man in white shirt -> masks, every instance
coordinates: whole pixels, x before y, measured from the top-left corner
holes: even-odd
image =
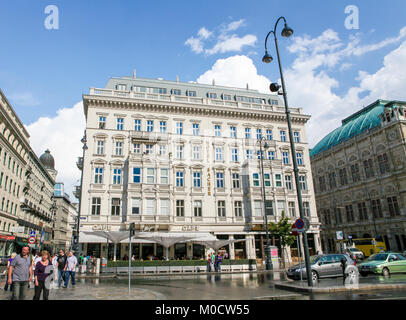
[[[64,270],[66,273],[66,279],[63,288],[67,288],[67,287],[69,283],[69,278],[72,277],[72,287],[74,287],[76,283],[75,280],[75,276],[76,266],[78,262],[76,257],[74,256],[72,251],[69,251],[67,260],[66,261],[65,269]]]

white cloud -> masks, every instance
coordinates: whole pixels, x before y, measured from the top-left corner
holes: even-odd
[[[185,41],[185,45],[189,45],[190,46],[192,51],[196,53],[201,53],[203,50],[203,42],[198,38],[191,37]]]
[[[13,104],[20,105],[26,107],[30,107],[37,106],[41,103],[33,96],[33,94],[29,92],[25,92],[21,93],[13,93],[8,96],[9,100],[13,102]]]
[[[242,26],[245,25],[245,19],[241,19],[237,21],[234,21],[228,24],[224,31],[227,32],[236,30]]]
[[[198,36],[203,39],[208,39],[212,34],[213,33],[209,31],[204,27],[202,27],[198,32]]]
[[[30,138],[31,145],[38,157],[48,148],[55,159],[55,168],[58,172],[56,181],[65,183],[66,192],[72,196],[71,200],[77,200],[70,194],[74,185],[80,185],[77,182],[80,177],[80,172],[76,166],[76,162],[78,157],[82,156],[82,144],[80,141],[83,136],[85,125],[85,119],[83,109],[83,103],[79,102],[71,108],[58,109],[56,117],[42,117],[26,127],[31,137]]]
[[[240,52],[244,46],[254,46],[257,40],[257,37],[253,35],[247,35],[243,37],[239,37],[236,35],[230,35],[232,36],[227,36],[217,42],[214,47],[210,49],[206,49],[205,52],[206,54],[211,55],[218,53],[218,52],[223,53],[231,51],[235,51]]]
[[[270,80],[263,76],[258,74],[258,72],[253,62],[249,57],[242,55],[237,55],[222,59],[218,59],[211,69],[202,74],[197,80],[198,83],[211,84],[214,78],[216,85],[232,86],[233,87],[246,88],[247,83],[249,84],[249,88],[256,89],[265,93],[269,93],[269,86]]]

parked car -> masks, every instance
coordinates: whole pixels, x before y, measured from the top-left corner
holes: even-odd
[[[351,259],[350,255],[344,254],[324,254],[320,255],[310,256],[310,261],[312,273],[312,278],[315,282],[322,278],[339,277],[343,276],[341,263],[341,259],[344,257],[347,262],[347,266],[345,272],[348,275],[358,275],[358,270],[357,270],[355,261]],[[300,279],[300,273],[302,273],[302,278],[307,279],[306,268],[303,264],[301,270],[299,265],[295,265],[288,269],[287,273],[287,277],[290,279],[296,280]]]
[[[360,249],[356,248],[348,248],[344,250],[344,254],[348,254],[351,258],[352,259],[356,261],[360,261],[364,260],[365,257],[363,252]]]
[[[386,252],[382,253],[374,254],[365,261],[358,265],[359,273],[360,271],[361,276],[366,276],[369,274],[380,274],[388,277],[392,273],[406,273],[406,258],[402,254],[394,252]]]

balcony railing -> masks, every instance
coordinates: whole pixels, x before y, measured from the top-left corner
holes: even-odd
[[[99,88],[90,88],[90,95],[124,98],[138,100],[159,100],[167,102],[179,102],[191,104],[233,107],[237,108],[246,109],[253,109],[270,111],[279,112],[285,112],[285,108],[282,106],[271,105],[265,104],[259,104],[242,102],[230,101],[215,99],[192,97],[188,97],[172,95],[155,94],[147,93],[139,93],[131,91],[122,91],[109,89]],[[302,108],[290,108],[291,112],[298,114],[302,114]]]

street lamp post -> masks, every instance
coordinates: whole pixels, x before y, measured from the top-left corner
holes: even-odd
[[[267,214],[266,213],[266,196],[264,178],[263,158],[264,158],[262,147],[263,142],[265,142],[264,147],[265,151],[267,149],[268,145],[267,145],[265,137],[261,137],[261,139],[257,141],[260,145],[260,161],[261,165],[262,183],[263,209],[264,207],[263,212],[265,221],[266,235],[266,270],[273,270],[273,266],[271,257],[270,244],[269,230]]]
[[[280,17],[275,24],[274,30],[269,32],[266,37],[265,42],[265,54],[262,60],[265,63],[270,63],[273,59],[271,55],[269,55],[267,48],[267,41],[270,34],[272,33],[274,36],[275,43],[278,60],[280,74],[284,101],[288,127],[290,147],[291,147],[292,156],[297,194],[300,216],[303,220],[304,216],[302,198],[299,180],[299,172],[297,164],[296,154],[291,123],[290,115],[290,111],[288,106],[287,95],[282,69],[282,66],[279,51],[278,43],[276,35],[276,31],[279,21],[284,20],[285,25],[282,31],[281,35],[284,37],[289,37],[293,34],[293,30],[288,26],[285,17]],[[306,231],[303,234],[304,251],[306,268],[308,285],[313,287],[312,274],[309,253],[308,243]],[[273,92],[278,92],[280,88],[280,85],[276,83],[272,83],[270,86],[270,90]]]
[[[79,196],[78,211],[76,229],[76,239],[74,249],[76,256],[77,254],[78,262],[79,260],[79,256],[80,256],[79,252],[80,248],[79,238],[80,226],[81,204],[82,195],[83,181],[84,160],[85,152],[88,148],[87,145],[86,132],[85,130],[84,135],[84,136],[81,140],[83,147],[82,146],[83,152],[82,163],[81,174],[80,191]]]

